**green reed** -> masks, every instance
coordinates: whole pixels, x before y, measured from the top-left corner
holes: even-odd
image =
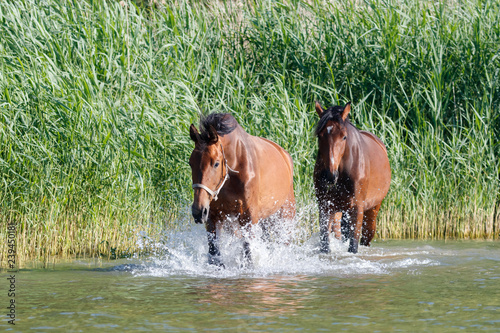
[[[121,255],[150,250],[136,244],[147,235],[158,240],[162,229],[176,229],[179,218],[186,218],[192,194],[188,157],[193,147],[188,135],[189,124],[198,122],[200,112],[231,112],[249,133],[270,138],[286,148],[294,158],[296,194],[300,208],[314,206],[312,174],[316,151],[314,100],[327,106],[353,101],[352,121],[360,128],[373,131],[387,144],[393,173],[392,187],[379,216],[379,238],[498,238],[500,223],[499,127],[500,10],[498,2],[477,0],[442,3],[411,1],[324,1],[168,2],[146,7],[109,1],[46,0],[0,3],[0,124],[1,224],[14,220],[18,226],[18,252],[22,258],[46,258],[56,255]],[[315,232],[316,210],[311,208],[301,222]],[[0,227],[0,237],[6,238],[6,227]],[[0,253],[6,253],[4,241]]]

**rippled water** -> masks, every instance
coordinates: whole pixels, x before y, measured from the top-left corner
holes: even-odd
[[[257,239],[251,243],[255,264],[250,268],[242,267],[241,241],[226,234],[221,251],[226,270],[207,265],[206,236],[201,226],[192,226],[183,231],[167,235],[162,252],[147,259],[125,259],[112,261],[78,260],[58,263],[50,269],[25,269],[18,273],[16,301],[18,305],[15,328],[3,320],[0,327],[17,331],[157,331],[310,331],[411,331],[467,332],[486,331],[500,331],[500,244],[496,242],[448,241],[444,242],[376,241],[371,248],[361,247],[358,255],[347,254],[346,245],[334,243],[331,255],[322,255],[317,252],[318,235],[288,245],[264,243]]]

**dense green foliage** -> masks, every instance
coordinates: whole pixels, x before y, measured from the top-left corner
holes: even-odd
[[[184,213],[192,195],[188,157],[193,147],[188,134],[189,124],[198,122],[199,112],[231,112],[250,134],[268,137],[286,148],[294,158],[296,194],[301,207],[313,204],[312,171],[316,150],[314,100],[326,106],[353,101],[352,121],[360,128],[375,132],[387,145],[393,171],[392,187],[381,211],[378,234],[382,237],[499,237],[500,40],[500,5],[497,1],[479,0],[434,3],[417,1],[310,1],[186,2],[167,1],[166,5],[148,8],[103,1],[27,0],[0,3],[0,215],[2,222],[17,221],[19,244],[32,254],[98,252],[102,244],[124,251],[134,251],[136,231],[173,227],[177,216]],[[315,220],[313,209],[303,223]]]

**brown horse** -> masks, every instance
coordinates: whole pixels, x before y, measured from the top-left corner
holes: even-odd
[[[247,134],[232,115],[214,113],[200,120],[200,132],[191,124],[190,137],[196,144],[189,161],[191,167],[194,192],[194,201],[192,205],[192,214],[196,223],[205,223],[208,237],[209,253],[209,263],[222,266],[217,240],[218,231],[229,217],[236,218],[240,228],[248,232],[252,226],[265,219],[268,224],[273,217],[292,220],[295,216],[295,200],[293,186],[293,163],[289,154],[277,144],[269,140]],[[243,242],[245,257],[250,264],[251,259],[248,239]]]
[[[329,234],[332,228],[336,239],[344,238],[350,240],[348,252],[357,253],[359,240],[361,235],[361,245],[369,246],[374,236],[376,228],[376,218],[383,200],[389,189],[391,178],[391,172],[386,147],[378,137],[371,133],[359,130],[350,123],[348,116],[351,109],[350,101],[344,107],[338,106],[330,107],[325,112],[317,101],[315,107],[320,119],[316,128],[316,134],[318,138],[318,153],[314,173],[314,184],[319,207],[320,245],[320,250],[325,253],[329,253]]]

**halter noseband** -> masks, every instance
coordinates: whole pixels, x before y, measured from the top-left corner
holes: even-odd
[[[226,173],[222,181],[219,182],[220,186],[216,189],[218,190],[212,191],[211,189],[204,185],[200,183],[194,184],[192,186],[193,189],[198,188],[204,189],[206,191],[212,196],[214,201],[218,200],[218,195],[225,183],[229,178],[229,171],[231,171],[235,173],[240,173],[230,168],[225,157],[224,150],[222,144],[220,144],[224,161],[224,162],[226,169]]]

